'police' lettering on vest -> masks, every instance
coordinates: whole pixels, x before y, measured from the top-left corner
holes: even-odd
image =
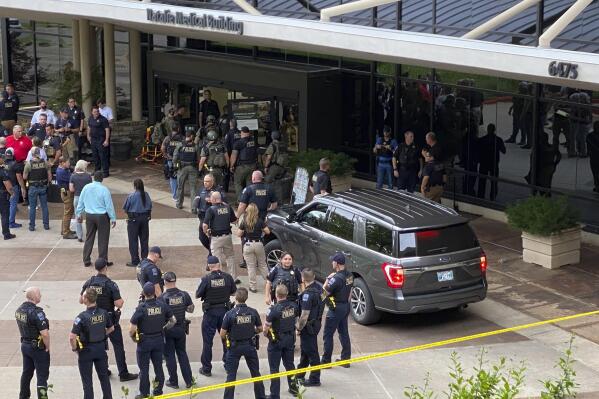
[[[282,312],[282,317],[283,319],[292,318],[295,316],[295,313],[293,308],[287,308],[289,309],[284,309]]]
[[[183,297],[179,296],[177,297],[170,297],[169,300],[169,304],[170,306],[183,304]]]
[[[26,323],[28,319],[26,313],[18,312],[16,312],[15,315],[16,320],[21,322]]]
[[[236,317],[236,324],[251,324],[252,317],[250,316],[252,315],[239,315],[237,316]]]
[[[221,207],[223,208],[218,208],[217,213],[219,215],[225,215],[229,214],[229,210],[228,207]]]
[[[148,308],[147,309],[147,315],[150,316],[160,315],[162,313],[161,310],[162,310],[161,307],[150,307]]]
[[[104,315],[102,314],[98,314],[100,315],[95,315],[91,317],[91,323],[93,324],[97,324],[104,323]]]
[[[103,287],[93,286],[89,287],[93,289],[94,289],[98,295],[102,295],[103,293]]]
[[[255,195],[258,196],[266,196],[267,194],[267,190],[265,189],[259,189],[255,190]]]
[[[225,280],[223,279],[213,279],[215,280],[211,280],[211,287],[224,287],[225,285]]]

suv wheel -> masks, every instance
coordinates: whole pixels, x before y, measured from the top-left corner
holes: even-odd
[[[280,241],[276,239],[267,243],[264,248],[266,256],[266,261],[269,272],[280,260],[281,256],[283,252]]]
[[[354,281],[354,285],[352,288],[350,297],[351,311],[353,319],[358,323],[364,325],[374,324],[374,323],[378,322],[381,316],[381,312],[375,308],[373,300],[367,285],[362,278],[356,278]]]

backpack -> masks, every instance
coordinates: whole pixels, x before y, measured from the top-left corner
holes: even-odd
[[[285,146],[280,143],[273,143],[273,148],[274,146],[275,151],[273,155],[273,161],[278,165],[284,168],[288,167],[289,161],[289,154],[288,154],[286,146]]]

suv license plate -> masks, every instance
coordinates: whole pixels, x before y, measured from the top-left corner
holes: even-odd
[[[454,271],[451,270],[447,271],[437,272],[438,282],[450,281],[454,279],[453,272]]]

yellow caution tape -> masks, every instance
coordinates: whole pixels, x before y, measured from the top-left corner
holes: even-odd
[[[176,398],[192,394],[196,394],[247,384],[284,377],[307,372],[331,368],[332,367],[378,359],[382,358],[444,346],[498,335],[511,332],[534,328],[536,327],[599,314],[599,310],[587,312],[520,325],[486,332],[419,345],[382,352],[329,363],[320,365],[265,375],[258,377],[248,378],[201,387],[186,390],[157,396],[154,398],[161,399]]]

